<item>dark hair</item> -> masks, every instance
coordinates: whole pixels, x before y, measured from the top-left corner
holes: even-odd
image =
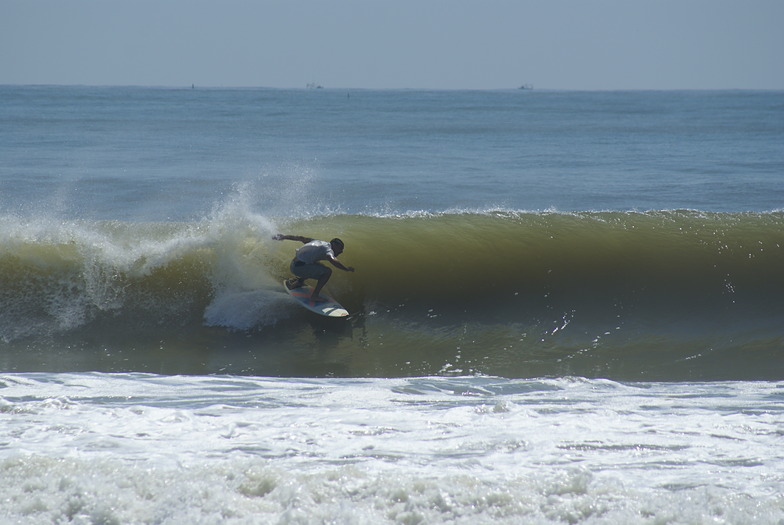
[[[330,244],[342,250],[343,250],[345,245],[344,244],[342,240],[338,238],[335,238],[330,241]]]

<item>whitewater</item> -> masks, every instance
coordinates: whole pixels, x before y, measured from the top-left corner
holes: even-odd
[[[4,516],[13,522],[148,523],[478,523],[778,523],[782,513],[782,387],[774,383],[622,383],[574,378],[514,380],[487,377],[335,380],[317,379],[299,380],[227,376],[183,376],[79,374],[0,376],[3,388],[2,481]]]
[[[0,86],[0,474],[0,519],[5,523],[466,523],[784,523],[784,276],[784,185],[784,95],[780,92],[721,92],[373,91],[98,87]],[[341,260],[357,272],[335,272],[327,289],[353,313],[346,321],[318,318],[292,302],[281,286],[296,244],[271,240],[277,232],[346,241]]]

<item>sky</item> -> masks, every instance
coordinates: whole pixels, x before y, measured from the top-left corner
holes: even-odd
[[[503,89],[529,84],[538,89],[581,90],[650,89],[784,89],[784,0],[0,0],[0,84],[126,85],[303,88],[311,82],[328,88]]]

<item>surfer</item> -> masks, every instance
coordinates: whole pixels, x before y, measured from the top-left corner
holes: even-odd
[[[304,246],[298,248],[290,265],[290,271],[298,277],[287,282],[287,288],[292,289],[303,286],[306,279],[316,279],[317,283],[311,296],[314,301],[319,300],[319,293],[331,276],[332,269],[323,265],[317,261],[326,260],[339,269],[350,272],[356,271],[353,267],[343,265],[337,258],[344,250],[344,242],[336,237],[329,242],[313,239],[308,237],[292,235],[277,234],[272,237],[273,240],[291,240],[303,242]]]

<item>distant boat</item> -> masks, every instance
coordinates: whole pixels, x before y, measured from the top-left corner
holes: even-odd
[[[519,89],[524,90],[533,90],[534,88],[533,84],[524,84],[520,86]]]
[[[307,89],[323,89],[323,86],[315,83],[309,83],[305,85]]]

